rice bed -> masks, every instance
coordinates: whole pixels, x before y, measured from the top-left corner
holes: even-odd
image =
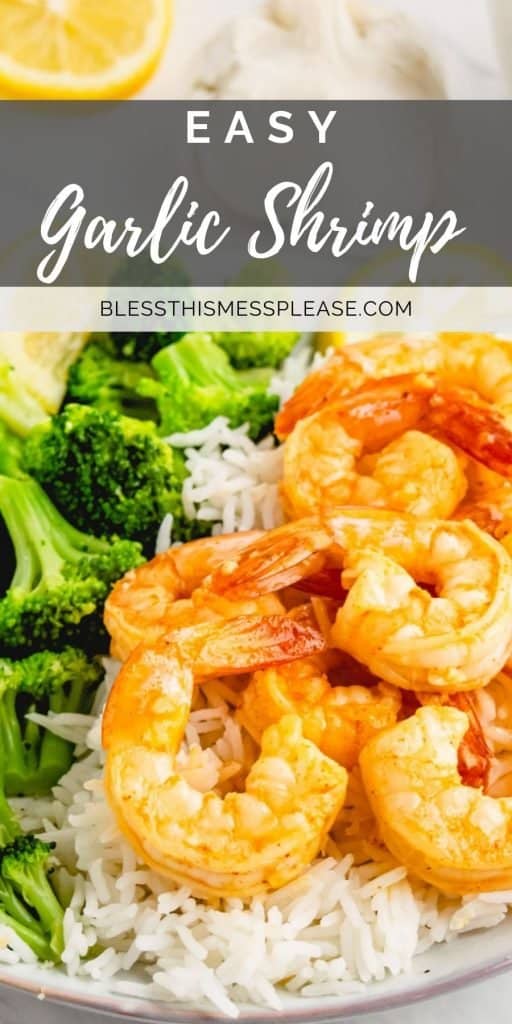
[[[353,856],[328,856],[316,862],[302,877],[270,896],[254,899],[249,907],[234,899],[216,907],[194,898],[186,888],[175,886],[143,865],[120,833],[105,797],[99,716],[63,716],[48,721],[49,728],[68,735],[73,728],[83,755],[54,790],[53,799],[16,801],[24,826],[56,844],[56,853],[64,867],[55,872],[56,889],[68,895],[63,965],[68,974],[106,983],[114,994],[213,1006],[226,1016],[237,1017],[241,1004],[251,1003],[281,1011],[283,990],[306,997],[355,995],[369,983],[409,971],[414,957],[467,931],[494,926],[502,921],[512,900],[512,892],[449,901],[434,888],[408,878],[406,869],[388,861],[354,865]],[[223,763],[237,762],[245,742],[227,704],[210,688],[212,707],[192,712],[182,759],[184,772],[204,769],[202,786],[216,785]],[[0,946],[0,963],[35,963],[33,952],[6,932],[11,947]],[[97,699],[98,712],[119,666],[106,658],[107,678]],[[200,751],[200,742],[208,739],[208,732],[219,736],[208,750]]]
[[[228,1016],[237,1017],[240,1005],[248,1002],[280,1011],[283,990],[306,997],[354,995],[371,982],[409,971],[414,957],[467,931],[499,925],[512,903],[512,892],[449,901],[435,889],[408,877],[406,870],[389,859],[356,866],[353,857],[331,849],[299,879],[273,895],[253,900],[249,907],[234,899],[216,907],[194,898],[185,887],[176,887],[138,862],[134,852],[121,835],[105,798],[100,730],[102,705],[119,666],[106,658],[106,676],[91,716],[61,715],[46,717],[48,729],[76,742],[79,759],[54,790],[53,799],[16,801],[24,827],[55,843],[61,865],[54,875],[56,887],[66,896],[64,968],[68,974],[106,983],[115,994],[214,1007]],[[278,486],[282,473],[282,453],[271,438],[254,445],[243,426],[233,431],[222,417],[204,430],[168,439],[184,449],[189,473],[183,494],[187,515],[211,523],[214,533],[278,525],[282,520]],[[179,767],[198,788],[211,788],[237,771],[246,756],[245,739],[234,718],[228,694],[210,684],[203,692],[203,707],[192,712]],[[311,366],[312,356],[306,343],[300,343],[272,384],[276,393],[286,399]],[[0,928],[0,963],[35,963],[35,956],[10,930]],[[172,538],[172,516],[163,521],[156,548],[166,550]]]

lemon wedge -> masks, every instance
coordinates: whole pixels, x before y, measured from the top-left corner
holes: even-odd
[[[172,0],[0,0],[0,88],[12,97],[34,99],[108,99],[128,96],[147,81],[159,61],[169,35],[172,11]]]
[[[80,333],[40,333],[0,332],[0,358],[6,359],[22,377],[25,387],[39,402],[48,413],[53,414],[58,411],[66,391],[68,370],[87,341],[88,335]]]

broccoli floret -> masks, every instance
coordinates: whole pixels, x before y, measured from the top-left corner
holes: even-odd
[[[241,369],[256,367],[266,367],[278,368],[288,356],[300,338],[300,334],[293,332],[228,332],[212,333],[212,338],[226,352],[234,366]]]
[[[137,390],[142,379],[155,377],[151,368],[146,362],[132,362],[119,359],[112,339],[103,338],[89,343],[69,371],[67,401],[91,405],[103,410],[110,410],[142,420],[158,418],[154,399],[141,397]]]
[[[14,434],[22,438],[26,436],[32,428],[46,420],[48,415],[33,395],[28,391],[19,373],[5,359],[0,356],[0,422]]]
[[[173,513],[176,537],[184,517],[181,493],[186,472],[182,453],[173,451],[158,435],[154,424],[120,416],[116,413],[78,405],[68,405],[53,420],[34,431],[27,440],[24,450],[24,466],[42,485],[55,503],[78,529],[88,529],[98,536],[117,534],[141,542],[147,554],[153,552],[158,528],[165,514]]]
[[[118,357],[126,360],[148,362],[163,348],[177,341],[184,336],[185,332],[167,332],[139,333],[133,334],[120,332],[110,334],[111,343],[114,347]]]
[[[8,536],[4,543],[5,563],[11,561],[13,570],[4,594],[0,599],[0,651],[23,653],[74,642],[89,649],[99,650],[106,637],[101,620],[102,606],[114,582],[143,560],[140,546],[134,542],[115,539],[108,541],[88,536],[72,527],[56,508],[37,482],[31,479],[16,479],[0,475],[0,516]]]
[[[11,926],[17,933],[34,951],[40,959],[60,961],[64,947],[63,923],[64,911],[49,880],[50,860],[53,847],[31,835],[18,835],[0,853],[0,921]]]
[[[48,880],[46,876],[46,867],[51,850],[49,846],[30,836],[24,837],[18,820],[11,808],[5,795],[4,784],[4,751],[0,761],[0,925],[9,927],[32,949],[38,958],[44,961],[60,959],[63,945],[62,936],[63,911],[52,890],[47,894]],[[10,877],[13,863],[18,862],[18,868],[34,857],[41,864],[36,882],[40,886],[38,899],[43,901],[45,922],[48,918],[45,908],[51,909],[53,917],[50,928],[44,924],[37,907],[30,899],[26,900],[24,893],[25,885],[20,886],[15,879]]]
[[[159,352],[151,362],[159,381],[142,380],[140,386],[141,393],[155,398],[159,409],[161,433],[166,436],[176,432],[186,432],[204,427],[218,416],[226,416],[233,427],[248,423],[250,436],[256,439],[272,429],[273,419],[278,406],[278,398],[268,392],[272,370],[235,371],[232,367],[227,356],[208,334],[193,334]]]
[[[88,659],[84,652],[72,647],[59,652],[39,652],[21,660],[0,659],[0,748],[5,759],[4,779],[5,791],[8,796],[28,796],[47,793],[70,768],[73,758],[73,744],[41,727],[26,717],[29,712],[48,713],[88,713],[94,692],[102,677],[103,671],[100,663]]]

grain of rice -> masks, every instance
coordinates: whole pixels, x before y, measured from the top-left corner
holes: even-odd
[[[174,516],[170,513],[166,513],[158,531],[155,549],[155,554],[159,554],[164,552],[170,548],[172,540],[172,533],[174,521]]]

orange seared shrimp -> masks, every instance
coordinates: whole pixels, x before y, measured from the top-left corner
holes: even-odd
[[[481,398],[495,407],[508,422],[512,409],[512,342],[487,334],[463,335],[445,335],[442,340],[444,352],[442,375],[445,386],[452,386],[466,388],[476,392]]]
[[[105,604],[104,621],[111,638],[111,655],[124,662],[139,643],[150,643],[166,629],[177,628],[200,621],[231,618],[243,614],[277,614],[284,609],[275,595],[241,604],[215,598],[201,589],[203,582],[215,569],[228,564],[242,550],[263,535],[258,531],[202,539],[170,549],[125,575],[114,587]]]
[[[388,508],[423,516],[449,519],[465,496],[468,485],[466,474],[467,460],[462,452],[503,477],[512,477],[512,432],[500,411],[471,392],[454,388],[438,389],[434,378],[407,375],[367,384],[352,395],[326,405],[319,411],[299,421],[285,442],[282,490],[286,509],[291,518],[307,515],[321,505],[353,504]]]
[[[367,385],[351,396],[325,406],[319,411],[299,421],[284,444],[284,465],[282,489],[285,508],[290,518],[299,518],[312,512],[320,505],[355,505],[387,508],[435,518],[450,518],[466,494],[465,458],[440,440],[414,427],[419,426],[428,431],[432,389],[423,378],[399,377]]]
[[[403,337],[399,335],[383,335],[352,345],[334,353],[322,366],[307,377],[282,409],[276,420],[276,433],[282,440],[289,435],[299,420],[316,412],[324,406],[353,393],[370,382],[396,376],[424,373],[436,380],[439,389],[465,388],[475,393],[479,398],[499,411],[507,424],[512,413],[512,343],[498,339],[490,335],[444,335],[428,337]]]
[[[469,721],[467,714],[457,708],[445,706],[421,707],[413,716],[378,734],[361,752],[360,763],[365,790],[378,823],[381,837],[392,854],[414,874],[452,896],[508,889],[512,884],[512,799],[508,797],[493,798],[480,789],[464,783],[459,766],[459,750],[468,729]]]
[[[259,893],[279,888],[300,875],[316,857],[344,801],[348,773],[304,737],[300,717],[289,715],[263,733],[260,755],[248,775],[244,792],[230,792],[223,798],[213,791],[198,792],[179,771],[177,755],[189,716],[195,681],[214,675],[239,674],[320,651],[324,640],[314,627],[284,616],[263,619],[246,617],[220,624],[208,623],[161,637],[153,646],[140,646],[125,663],[108,700],[103,722],[103,743],[106,750],[106,793],[121,828],[141,859],[160,873],[206,897],[238,897],[246,900]]]
[[[373,735],[396,722],[401,706],[401,693],[396,688],[380,683],[372,687],[344,685],[332,686],[318,659],[308,659],[277,667],[272,667],[255,673],[243,693],[237,716],[240,722],[258,743],[268,726],[279,722],[285,715],[294,714],[301,718],[304,736],[313,742],[327,755],[350,770],[355,764],[363,747]]]
[[[469,518],[504,544],[508,551],[512,553],[512,482],[486,469],[482,466],[475,463],[468,466],[469,488],[465,499],[456,511],[456,519]]]
[[[443,368],[444,348],[440,339],[434,336],[413,338],[390,334],[346,346],[343,350],[334,352],[319,369],[309,374],[278,414],[275,425],[277,436],[281,439],[286,438],[301,419],[318,411],[326,405],[356,391],[368,383],[391,377],[422,373],[435,374]]]
[[[347,597],[336,615],[329,642],[367,666],[376,677],[398,687],[414,691],[455,692],[475,689],[489,682],[502,668],[512,652],[512,561],[502,545],[468,521],[441,521],[381,510],[350,508],[339,508],[275,529],[239,555],[235,564],[214,574],[210,584],[213,591],[236,600],[255,593],[275,592],[323,569],[326,564],[338,565]]]

